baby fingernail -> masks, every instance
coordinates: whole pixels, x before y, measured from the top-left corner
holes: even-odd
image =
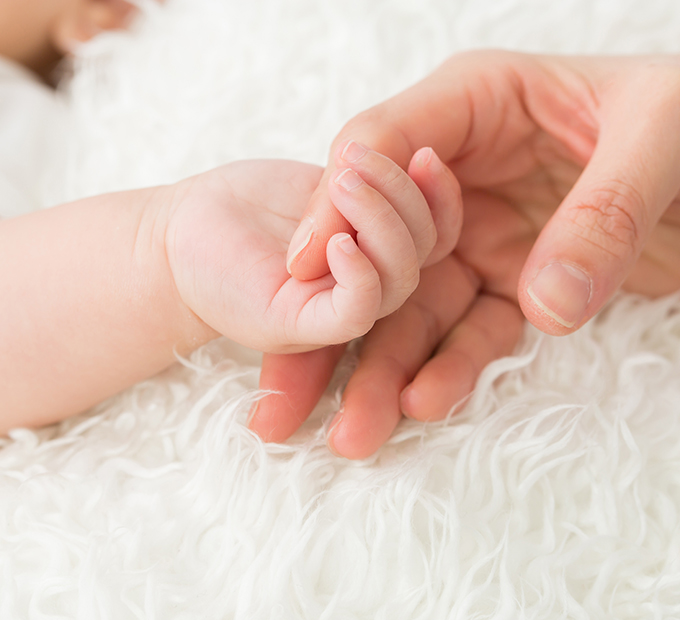
[[[289,246],[287,264],[287,269],[290,274],[291,271],[291,265],[294,260],[304,249],[312,239],[314,227],[314,223],[312,219],[306,216],[300,223],[297,229],[291,239]]]
[[[352,140],[347,143],[341,154],[341,158],[349,162],[355,162],[361,159],[365,155],[367,151],[364,147]]]
[[[416,158],[416,164],[420,167],[425,167],[428,165],[432,158],[433,153],[433,149],[429,147],[420,150]]]
[[[362,178],[351,169],[347,169],[342,172],[336,177],[334,182],[348,191],[352,191],[358,187],[363,183]]]
[[[356,253],[358,249],[352,238],[349,234],[343,234],[337,237],[335,242],[338,247],[347,255],[352,255]]]
[[[592,286],[590,278],[580,268],[560,263],[553,263],[544,267],[538,274],[527,290],[530,297],[539,307],[546,314],[565,327],[570,328],[577,324],[583,317],[591,296]]]

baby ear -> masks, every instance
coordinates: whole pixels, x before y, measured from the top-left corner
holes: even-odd
[[[69,53],[80,43],[87,41],[103,31],[126,28],[135,10],[134,6],[126,0],[79,0],[74,2],[72,8],[64,13],[53,22],[52,33],[52,41],[55,47],[63,54]]]

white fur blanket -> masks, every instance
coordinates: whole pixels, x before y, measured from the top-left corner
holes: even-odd
[[[391,441],[372,459],[356,463],[335,458],[325,449],[324,430],[351,365],[349,358],[311,420],[285,445],[264,445],[244,428],[257,383],[259,356],[223,340],[214,342],[160,376],[135,387],[78,418],[39,432],[20,430],[0,442],[0,620],[113,619],[351,619],[680,618],[680,295],[655,302],[623,296],[573,338],[553,339],[528,329],[516,355],[488,367],[467,407],[448,423],[427,425],[404,421]],[[456,50],[488,46],[549,52],[680,52],[680,5],[674,0],[489,0],[169,0],[162,10],[150,0],[141,4],[145,14],[131,32],[103,36],[84,49],[73,78],[59,94],[71,121],[63,155],[34,172],[43,205],[107,190],[167,182],[230,160],[251,157],[283,157],[323,163],[332,136],[351,115],[407,86]]]

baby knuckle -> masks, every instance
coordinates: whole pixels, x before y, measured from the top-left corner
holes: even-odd
[[[401,279],[399,284],[396,288],[397,296],[401,301],[402,304],[417,288],[420,280],[420,270],[418,266],[413,266],[405,271]]]
[[[405,171],[395,164],[392,164],[383,172],[381,184],[397,194],[401,194],[408,191],[410,189],[412,181]]]
[[[373,296],[377,299],[380,295],[381,286],[379,276],[375,270],[372,270],[359,276],[354,283],[354,289],[366,296]]]
[[[373,212],[365,214],[365,222],[362,228],[368,233],[378,233],[388,239],[398,237],[403,228],[403,223],[390,205],[386,203],[377,206]]]

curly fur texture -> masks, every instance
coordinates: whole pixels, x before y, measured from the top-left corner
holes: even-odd
[[[621,295],[596,319],[571,338],[552,339],[528,328],[516,355],[490,364],[466,406],[447,423],[423,425],[405,420],[389,443],[373,458],[357,464],[334,458],[325,448],[324,431],[353,362],[349,355],[310,421],[285,445],[264,445],[244,428],[247,412],[256,395],[259,356],[223,340],[212,343],[158,377],[142,383],[80,417],[38,432],[18,430],[0,444],[0,619],[76,619],[82,620],[367,619],[680,618],[680,295],[653,302]],[[282,157],[323,163],[332,135],[355,113],[411,84],[453,51],[486,46],[553,52],[680,52],[680,7],[672,0],[497,0],[485,3],[462,0],[253,0],[169,0],[164,8],[142,1],[143,16],[130,32],[104,35],[84,48],[58,98],[68,111],[69,135],[56,158],[34,171],[42,205],[103,191],[168,182],[221,163],[247,157]]]

